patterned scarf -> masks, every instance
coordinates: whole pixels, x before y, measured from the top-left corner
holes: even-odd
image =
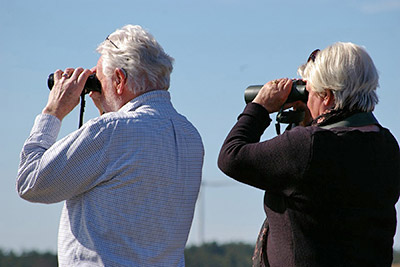
[[[337,110],[333,109],[329,109],[319,116],[312,121],[311,125],[314,126],[323,126],[332,124],[343,120],[357,113],[363,112],[361,111],[356,109],[352,110],[346,109],[339,109]]]

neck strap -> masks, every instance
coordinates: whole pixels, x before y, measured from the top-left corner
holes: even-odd
[[[379,124],[379,123],[375,117],[372,113],[373,112],[361,112],[353,115],[341,121],[328,125],[324,126],[320,126],[322,127],[320,128],[329,129],[337,127],[357,127],[369,125],[374,124]]]

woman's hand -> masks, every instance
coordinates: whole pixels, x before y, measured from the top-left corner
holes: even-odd
[[[261,88],[255,99],[251,102],[259,104],[266,108],[269,113],[271,113],[279,111],[286,101],[290,93],[292,85],[292,80],[287,78],[280,79],[274,80],[267,83]]]
[[[301,126],[309,126],[311,123],[313,119],[311,115],[310,111],[307,106],[307,104],[301,101],[295,101],[297,102],[290,103],[293,108],[293,110],[300,111],[304,111],[305,115],[304,118],[304,120],[298,124]]]

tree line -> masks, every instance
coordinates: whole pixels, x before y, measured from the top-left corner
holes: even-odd
[[[243,243],[233,243],[219,244],[215,242],[212,242],[197,246],[190,246],[185,249],[185,259],[187,267],[245,267],[252,266],[252,255],[255,246]],[[57,255],[48,251],[44,253],[35,251],[24,252],[20,253],[8,252],[0,249],[0,267],[57,267]],[[400,251],[394,251],[394,258],[393,263],[400,263]]]

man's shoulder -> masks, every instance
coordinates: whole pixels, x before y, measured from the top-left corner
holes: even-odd
[[[89,120],[84,126],[84,127],[89,128],[104,128],[113,127],[119,123],[121,123],[125,122],[129,120],[133,121],[142,119],[138,116],[140,115],[136,113],[116,112],[108,112],[96,118]]]
[[[143,125],[147,125],[151,126],[153,124],[161,123],[166,120],[179,120],[185,118],[177,113],[170,116],[172,114],[163,114],[163,112],[148,106],[144,105],[134,110],[129,110],[113,112],[109,112],[104,114],[99,117],[89,120],[83,127],[90,128],[106,128],[113,129],[124,127],[130,127],[130,128],[141,125],[140,127],[143,127]]]

